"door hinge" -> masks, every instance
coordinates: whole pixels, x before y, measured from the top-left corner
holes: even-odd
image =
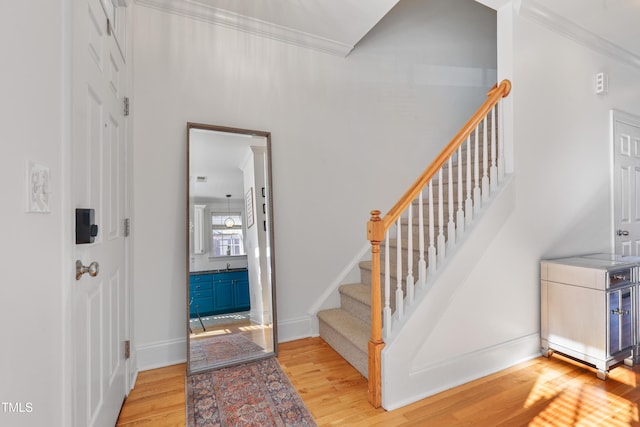
[[[130,110],[130,102],[128,97],[124,97],[123,101],[124,103],[124,116],[129,116]]]
[[[127,218],[125,219],[124,220],[124,236],[127,237],[130,235],[130,220],[131,219]]]
[[[124,353],[125,359],[129,359],[130,357],[130,340],[126,340],[124,343]]]
[[[107,35],[110,36],[112,35],[110,19],[108,17],[107,19]]]

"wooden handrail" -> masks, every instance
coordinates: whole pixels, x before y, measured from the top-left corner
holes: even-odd
[[[505,79],[499,85],[495,85],[487,94],[488,98],[485,102],[455,136],[443,150],[425,170],[422,174],[405,193],[399,200],[385,215],[382,219],[385,231],[395,222],[411,201],[415,199],[421,190],[443,166],[446,162],[497,103],[502,98],[507,96],[511,90],[511,82]]]
[[[372,264],[371,303],[371,335],[368,347],[368,398],[371,405],[376,408],[380,408],[382,399],[381,380],[381,352],[385,345],[382,335],[382,313],[380,275],[380,243],[384,240],[386,231],[392,226],[425,186],[444,165],[480,123],[502,98],[507,96],[511,90],[511,81],[503,80],[499,85],[495,85],[487,94],[488,98],[485,102],[413,184],[382,219],[378,210],[371,211],[371,218],[368,223],[367,228],[368,239],[371,243]]]

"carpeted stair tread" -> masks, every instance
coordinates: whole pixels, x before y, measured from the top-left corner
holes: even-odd
[[[320,336],[337,352],[355,368],[366,378],[368,375],[368,340],[370,332],[370,328],[366,323],[350,314],[341,308],[335,308],[322,311],[318,313]]]
[[[358,301],[363,304],[370,306],[371,296],[371,289],[369,286],[359,283],[357,284],[353,284],[341,285],[339,289],[340,293],[347,295],[353,299]]]
[[[370,331],[365,323],[340,308],[335,308],[322,311],[318,313],[318,317],[328,325],[335,329],[340,331],[342,335],[346,338],[358,348],[366,353],[368,348],[368,344]]]

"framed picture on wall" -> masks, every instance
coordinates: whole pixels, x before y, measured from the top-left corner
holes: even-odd
[[[251,187],[245,196],[246,206],[246,218],[247,228],[250,228],[254,223],[254,213],[253,192],[253,188]]]

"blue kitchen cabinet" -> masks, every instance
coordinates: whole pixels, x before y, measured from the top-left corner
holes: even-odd
[[[196,275],[190,275],[190,317],[197,317],[197,314],[201,316],[213,311],[212,288],[212,274],[198,274]]]
[[[238,311],[248,311],[250,308],[250,295],[249,288],[248,275],[237,278],[234,286],[235,298],[235,306]]]
[[[190,275],[190,317],[204,316],[217,314],[232,313],[242,311],[246,311],[250,309],[249,285],[247,270],[239,271],[207,272],[194,273]]]
[[[213,298],[214,308],[213,308],[216,314],[235,312],[235,302],[233,296],[233,284],[227,273],[214,275],[219,277],[214,278]]]

